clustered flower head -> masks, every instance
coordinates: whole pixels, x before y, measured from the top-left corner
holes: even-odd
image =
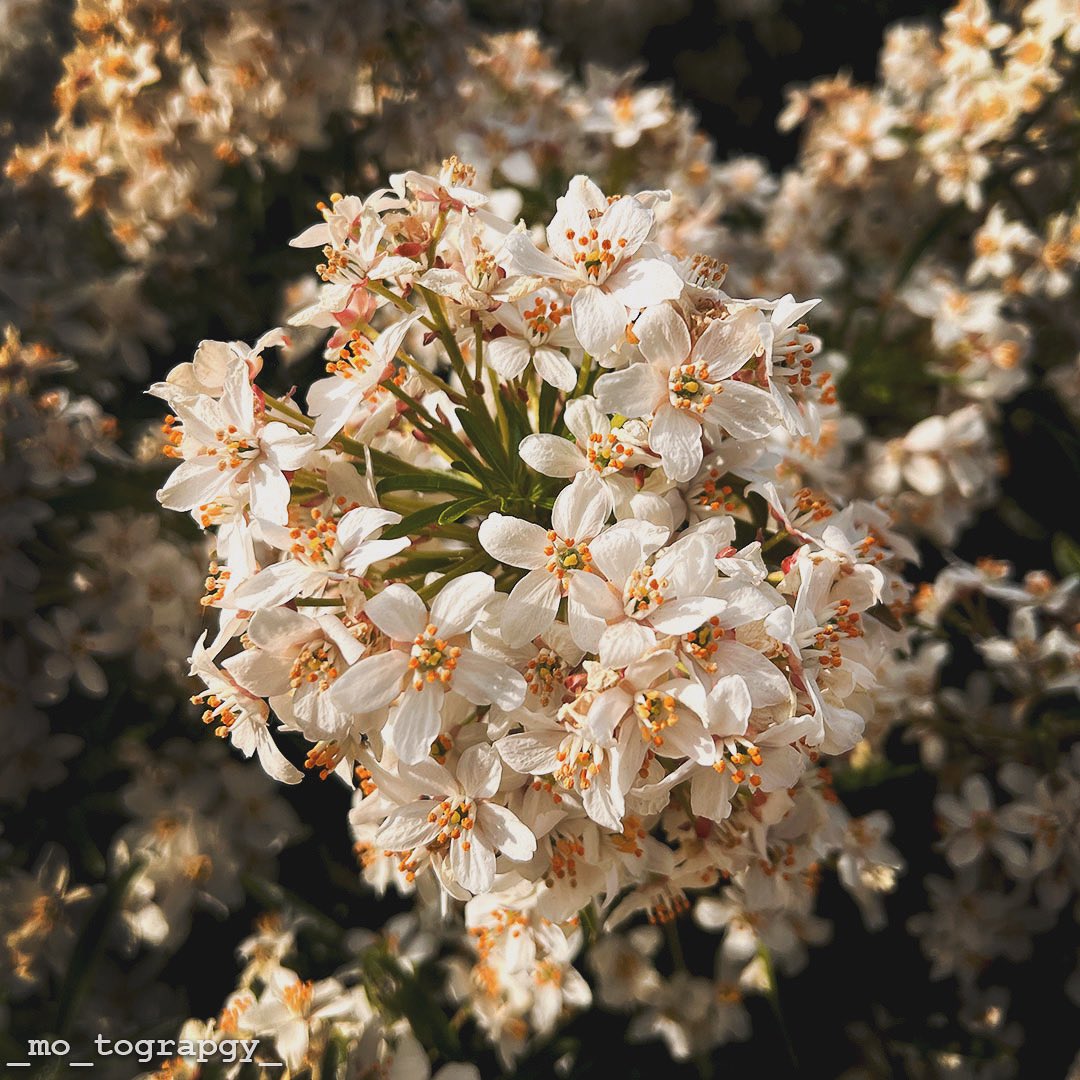
[[[875,86],[855,86],[848,76],[828,77],[792,91],[780,127],[803,127],[798,161],[784,174],[758,222],[742,236],[756,289],[791,280],[794,267],[824,300],[825,331],[832,345],[859,360],[860,378],[847,380],[848,407],[875,422],[865,441],[855,488],[873,497],[887,496],[907,531],[924,534],[940,545],[953,545],[978,512],[993,503],[1007,465],[997,433],[1002,406],[1051,368],[1050,381],[1069,402],[1078,340],[1076,322],[1068,311],[1080,258],[1080,225],[1074,180],[1060,155],[1075,142],[1076,53],[1080,45],[1068,4],[1033,0],[1004,13],[983,0],[961,0],[944,15],[941,26],[901,22],[887,29]]]
[[[740,300],[722,290],[722,270],[704,259],[678,260],[655,239],[665,191],[610,197],[585,176],[575,176],[543,230],[499,218],[465,162],[450,157],[435,176],[407,171],[366,197],[333,195],[294,244],[323,247],[317,294],[291,321],[328,330],[322,374],[302,393],[276,398],[259,385],[266,351],[286,341],[277,329],[252,346],[209,341],[151,391],[168,402],[166,453],[179,462],[158,497],[216,534],[204,605],[220,614],[191,657],[205,723],[284,783],[300,782],[292,747],[305,745],[305,769],[354,787],[351,822],[365,878],[463,918],[473,948],[458,987],[507,1062],[590,992],[571,965],[584,939],[582,923],[612,929],[639,915],[664,923],[695,904],[701,925],[726,934],[720,978],[735,990],[762,933],[787,969],[801,965],[815,887],[822,859],[845,851],[845,877],[868,904],[892,879],[856,868],[900,860],[882,841],[887,822],[852,829],[832,794],[823,756],[844,754],[860,743],[879,669],[900,641],[890,626],[905,597],[886,513],[872,504],[837,505],[807,486],[787,455],[791,439],[814,441],[833,402],[830,371],[817,368],[820,345],[803,320],[815,302]],[[660,1034],[681,1057],[744,1031],[743,1020],[699,1029],[689,1014],[675,1035],[668,1011],[660,1028],[643,1013],[638,1033]]]

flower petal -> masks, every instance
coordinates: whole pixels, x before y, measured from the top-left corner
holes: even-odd
[[[693,478],[700,468],[703,457],[701,424],[685,412],[665,404],[658,410],[651,426],[649,435],[650,447],[661,456],[665,474],[673,481],[683,483]]]
[[[497,561],[506,564],[532,570],[546,566],[549,557],[543,552],[548,543],[546,531],[534,523],[492,512],[480,525],[478,537],[482,547]]]
[[[365,615],[381,630],[393,640],[410,643],[423,632],[428,621],[428,612],[423,602],[412,589],[401,583],[394,583],[386,587],[367,601],[364,608]]]
[[[566,478],[572,477],[588,466],[584,455],[574,442],[553,434],[532,434],[524,438],[519,445],[518,452],[522,461],[531,468],[544,475],[553,477]]]
[[[545,569],[538,569],[530,572],[515,585],[504,606],[501,625],[506,644],[512,648],[521,646],[544,632],[554,621],[561,597],[561,590],[557,578]]]
[[[670,367],[683,364],[689,356],[691,348],[690,336],[684,320],[673,307],[665,303],[647,309],[634,324],[634,334],[639,340],[639,350],[649,363],[661,367]]]
[[[579,289],[572,299],[571,309],[574,331],[585,350],[594,356],[603,356],[624,336],[628,319],[625,305],[618,299],[596,286],[586,285]]]
[[[471,650],[463,650],[454,669],[453,689],[476,705],[495,705],[507,711],[517,708],[523,703],[527,688],[523,677],[506,664]]]

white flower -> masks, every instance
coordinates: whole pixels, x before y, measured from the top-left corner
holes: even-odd
[[[329,702],[327,691],[346,668],[357,661],[365,650],[365,643],[336,615],[323,614],[313,617],[281,606],[256,611],[247,627],[246,638],[252,647],[230,659],[229,671],[238,682],[257,695],[268,698],[274,711],[287,727],[301,730],[312,741],[341,739],[348,731],[347,718]]]
[[[335,359],[327,363],[329,377],[315,382],[309,387],[307,398],[309,411],[316,420],[313,430],[315,444],[321,447],[333,439],[341,430],[362,402],[383,378],[387,368],[393,361],[409,329],[421,316],[416,312],[391,325],[373,342],[358,334],[351,337]]]
[[[964,780],[959,795],[943,793],[935,797],[934,806],[945,827],[945,854],[951,864],[959,868],[975,862],[982,854],[991,852],[999,857],[1011,875],[1017,877],[1023,874],[1029,861],[1027,850],[1017,839],[1002,827],[1001,814],[994,805],[991,788],[986,778],[980,774],[973,774]]]
[[[330,590],[351,584],[354,589],[372,564],[391,557],[409,546],[408,537],[389,540],[378,539],[378,533],[386,526],[401,521],[400,514],[376,507],[362,506],[349,511],[336,520],[314,509],[311,524],[308,528],[260,525],[260,536],[268,543],[286,553],[288,557],[263,569],[232,591],[226,601],[230,607],[257,610],[280,606],[300,597],[318,597]]]
[[[317,446],[310,434],[299,432],[278,421],[266,422],[255,396],[247,364],[234,364],[226,374],[220,399],[205,396],[176,398],[172,404],[184,428],[179,450],[184,458],[157,494],[161,504],[168,509],[192,512],[199,521],[205,506],[228,499],[237,500],[245,489],[254,516],[279,525],[287,522],[290,491],[284,472],[301,468]]]
[[[485,573],[475,572],[447,582],[433,602],[430,612],[411,588],[401,584],[390,585],[367,602],[364,615],[392,640],[390,651],[363,658],[339,678],[330,692],[330,702],[344,712],[369,712],[396,702],[384,731],[388,744],[406,764],[422,762],[441,729],[441,715],[447,693],[458,693],[475,705],[494,705],[507,710],[521,706],[527,690],[524,678],[512,669],[467,647],[465,635],[475,626],[494,590],[494,581]]]
[[[423,847],[434,857],[443,879],[474,895],[489,891],[494,880],[497,850],[516,862],[530,859],[536,848],[536,837],[508,808],[494,801],[503,772],[498,754],[487,744],[469,747],[461,756],[453,773],[432,761],[399,767],[392,776],[382,769],[375,773],[381,789],[400,804],[377,831],[376,844],[391,852],[407,855]]]
[[[561,349],[580,349],[569,317],[571,308],[565,303],[565,298],[553,290],[545,288],[523,299],[501,305],[494,316],[509,333],[492,339],[485,345],[485,359],[504,380],[518,378],[531,363],[542,381],[566,392],[574,391],[577,380],[577,370]]]
[[[269,710],[266,702],[242,686],[228,671],[229,661],[224,661],[223,670],[215,666],[213,653],[204,646],[205,632],[196,644],[191,660],[190,674],[199,677],[207,687],[207,694],[198,695],[193,701],[207,706],[202,719],[207,723],[219,723],[218,734],[225,736],[248,758],[257,752],[261,766],[274,779],[291,784],[299,783],[304,775],[288,762],[271,738],[268,727]]]
[[[727,603],[719,597],[707,595],[717,583],[712,542],[701,534],[689,534],[657,554],[651,554],[652,544],[642,545],[637,523],[624,523],[623,527],[609,530],[601,541],[592,545],[593,567],[606,577],[607,589],[590,589],[586,603],[592,613],[606,621],[597,645],[600,663],[608,668],[622,668],[654,649],[658,636],[686,635],[722,612]]]
[[[526,436],[519,445],[519,455],[530,467],[547,476],[569,478],[590,467],[603,479],[643,464],[654,467],[658,460],[645,452],[638,443],[643,433],[633,432],[629,424],[613,429],[610,417],[599,408],[594,397],[583,396],[569,400],[565,406],[564,419],[567,428],[575,438],[574,443],[555,434],[537,433]]]
[[[552,527],[549,531],[532,522],[493,513],[486,518],[479,530],[480,544],[498,561],[530,571],[512,589],[502,613],[501,627],[508,646],[517,647],[544,633],[553,624],[561,599],[567,597],[570,631],[579,648],[588,649],[603,621],[591,611],[587,596],[591,594],[591,584],[585,580],[591,573],[592,556],[589,545],[602,534],[613,504],[608,490],[593,472],[582,472],[557,496],[552,511]],[[663,541],[662,533],[654,547]]]
[[[682,483],[693,478],[703,464],[702,425],[706,423],[723,429],[736,438],[757,438],[773,432],[780,419],[768,391],[730,378],[761,350],[761,314],[750,307],[727,319],[712,321],[693,347],[685,321],[674,307],[662,304],[645,312],[633,327],[645,363],[637,363],[619,371],[604,374],[594,385],[599,407],[606,412],[650,419],[649,447],[662,458],[664,470],[671,479]]]
[[[551,255],[542,254],[524,232],[511,232],[506,242],[513,268],[518,272],[576,285],[571,306],[575,334],[587,352],[598,357],[606,353],[625,335],[629,310],[634,312],[680,295],[683,283],[674,269],[658,257],[634,258],[653,228],[654,213],[633,197],[625,196],[610,202],[589,178],[578,175],[571,180],[567,193],[557,201],[557,210],[546,232]]]

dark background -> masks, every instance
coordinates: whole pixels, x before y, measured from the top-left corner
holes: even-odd
[[[829,874],[824,875],[819,910],[835,926],[832,944],[811,950],[809,966],[799,976],[780,979],[780,1001],[792,1053],[766,999],[750,999],[753,1039],[719,1048],[711,1062],[674,1066],[661,1043],[628,1046],[624,1039],[627,1017],[590,1010],[520,1065],[519,1077],[549,1078],[554,1061],[571,1048],[577,1055],[573,1076],[670,1077],[755,1072],[761,1077],[834,1077],[867,1058],[850,1028],[866,1024],[886,1066],[872,1075],[942,1075],[898,1058],[893,1043],[912,1045],[924,1062],[928,1051],[952,1049],[980,1057],[994,1048],[974,1042],[954,1021],[959,1003],[952,982],[932,983],[918,943],[903,930],[906,918],[925,909],[924,875],[950,871],[933,849],[935,778],[914,768],[914,748],[896,738],[889,757],[898,767],[892,779],[841,796],[853,815],[885,807],[896,822],[893,842],[910,864],[895,894],[885,899],[890,926],[877,934],[866,933],[855,905]],[[899,19],[939,16],[946,5],[897,0],[828,3],[786,0],[762,18],[734,18],[719,0],[691,0],[671,23],[656,27],[639,43],[645,81],[671,83],[678,97],[697,110],[722,159],[743,152],[759,154],[776,170],[794,161],[799,136],[774,129],[786,86],[848,69],[858,81],[873,81],[883,28]],[[1051,566],[1050,536],[1075,529],[1074,495],[1080,475],[1073,442],[1063,444],[1060,433],[1072,427],[1050,395],[1030,390],[1010,410],[1001,428],[1015,479],[1005,479],[1003,503],[985,514],[956,548],[967,559],[989,554],[1013,560],[1021,570]],[[388,915],[409,905],[375,899],[346,871],[354,864],[345,819],[350,799],[340,783],[309,781],[284,793],[309,831],[280,857],[281,896],[318,897],[318,909],[342,926],[379,926]],[[987,972],[984,984],[1011,986],[1010,1019],[1019,1019],[1026,1032],[1019,1076],[1062,1077],[1075,1051],[1075,1012],[1064,1003],[1061,987],[1076,963],[1077,928],[1070,922],[1037,940],[1032,962]],[[213,1016],[236,983],[233,949],[270,898],[263,894],[223,921],[198,912],[190,940],[161,973],[161,981],[187,989],[191,1016]],[[252,238],[249,258],[236,259],[253,295],[310,265],[309,253],[289,252],[298,178],[271,176],[261,194],[263,229]],[[120,774],[73,770],[73,781],[53,792],[35,793],[8,838],[54,837],[62,840],[87,833],[86,808]],[[190,355],[190,343],[202,337],[254,340],[271,318],[259,303],[237,304],[237,321],[226,326],[195,324],[174,355],[155,358],[155,378]],[[531,7],[531,20],[500,0],[473,0],[472,9],[497,29],[533,25],[559,40],[559,10],[542,2]],[[114,735],[139,706],[122,694],[103,716],[90,715],[97,706],[71,701],[60,710],[87,739]],[[561,42],[563,58],[580,68],[589,59],[624,65],[636,58],[616,34]],[[690,969],[708,978],[717,941],[685,920],[679,925]],[[303,181],[319,194],[325,175],[351,172],[347,149],[338,149],[339,159],[305,164]],[[336,961],[331,951],[308,941],[305,977],[330,975]],[[1066,497],[1049,498],[1030,485],[1029,477],[1045,474],[1047,460],[1056,464]],[[462,1037],[487,1078],[501,1072],[466,1024]],[[160,740],[180,731],[197,739],[201,725],[187,712],[177,711]],[[94,834],[107,838],[124,820],[107,812],[89,816]],[[918,580],[932,576],[943,560],[928,548]],[[127,410],[154,416],[157,404],[131,401]],[[95,876],[76,856],[76,880]]]

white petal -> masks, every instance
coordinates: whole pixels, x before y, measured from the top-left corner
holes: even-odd
[[[551,434],[532,434],[524,438],[519,445],[518,452],[522,461],[536,471],[547,476],[563,478],[572,477],[587,466],[585,456],[575,443],[559,436]]]
[[[379,848],[391,851],[406,851],[430,841],[438,834],[438,825],[429,821],[429,817],[433,804],[428,800],[399,808],[390,815],[376,833],[375,842]],[[433,795],[445,794],[440,792],[432,792]]]
[[[308,389],[307,398],[309,412],[318,418],[312,432],[317,446],[323,446],[338,434],[350,418],[363,396],[370,387],[370,383],[356,379],[345,380],[336,376],[314,382]]]
[[[696,630],[709,619],[725,610],[724,600],[708,597],[690,597],[683,599],[670,600],[653,612],[649,620],[654,627],[662,633],[680,635]]]
[[[543,552],[548,543],[546,531],[534,523],[492,512],[480,525],[478,537],[482,547],[498,562],[531,570],[546,566],[549,557]]]
[[[526,368],[532,356],[531,348],[520,338],[505,336],[488,342],[485,347],[485,359],[494,370],[505,379],[517,378]]]
[[[577,381],[577,371],[566,356],[558,349],[548,346],[542,346],[535,349],[532,358],[534,367],[541,380],[569,394],[575,389]]]
[[[745,680],[739,675],[730,675],[719,678],[708,694],[707,705],[707,722],[709,730],[718,735],[741,735],[746,731],[748,718],[751,712],[751,696]]]
[[[260,763],[266,773],[274,779],[287,784],[298,784],[303,778],[303,774],[288,761],[273,741],[265,724],[260,724],[256,733],[256,749]]]
[[[277,468],[283,470],[295,470],[303,467],[316,447],[316,442],[310,433],[298,431],[279,421],[271,421],[259,433],[260,446],[269,461]]]
[[[492,797],[498,789],[502,774],[502,762],[494,747],[486,743],[481,743],[467,748],[462,754],[456,770],[459,783],[466,794],[475,799],[487,799]]]
[[[614,746],[614,731],[634,703],[628,692],[617,686],[600,693],[592,702],[582,728],[591,740],[603,746]]]
[[[510,257],[510,267],[520,274],[562,280],[570,280],[575,277],[574,273],[567,267],[539,251],[525,232],[515,230],[506,235],[503,249]]]
[[[478,811],[478,825],[490,840],[494,848],[513,861],[524,861],[530,859],[536,850],[536,836],[506,807],[490,802],[482,805]]]
[[[288,520],[288,506],[291,494],[289,484],[282,472],[270,462],[260,459],[252,468],[249,475],[249,500],[252,517],[275,524],[284,525]]]
[[[219,469],[220,460],[217,456],[201,455],[181,463],[171,474],[157,494],[158,500],[167,510],[188,511],[199,505],[211,502],[230,487],[234,478],[233,469]]]
[[[599,642],[599,660],[606,667],[618,669],[626,666],[641,658],[656,642],[656,635],[651,629],[632,619],[627,618],[606,628]]]
[[[659,259],[636,259],[621,267],[606,283],[611,294],[627,307],[636,310],[659,304],[664,301],[678,299],[684,287],[684,283],[672,266]]]
[[[400,692],[403,678],[408,670],[408,655],[398,649],[389,652],[363,658],[341,676],[328,691],[329,700],[332,705],[344,712],[369,712],[388,705]]]
[[[723,383],[722,392],[716,394],[706,414],[709,419],[721,425],[734,437],[744,439],[759,438],[769,434],[780,424],[779,414],[770,395],[762,389],[742,383],[728,381]]]
[[[742,367],[761,347],[761,315],[754,309],[745,309],[732,317],[711,322],[694,348],[693,355],[695,362],[704,362],[709,368],[709,379],[713,382],[728,378]]]
[[[339,521],[336,534],[337,541],[343,550],[350,550],[385,526],[398,523],[401,519],[401,514],[378,507],[360,506],[344,514]]]
[[[385,587],[382,591],[365,602],[364,613],[378,628],[395,640],[410,643],[423,632],[428,622],[428,612],[423,602],[412,589],[402,583],[395,583]]]
[[[387,743],[404,763],[413,764],[420,762],[429,756],[432,744],[439,735],[441,726],[441,708],[446,694],[440,685],[427,685],[420,691],[408,686],[401,702],[391,714],[384,732]]]
[[[667,398],[667,383],[663,375],[650,364],[636,363],[622,370],[606,373],[597,380],[594,388],[599,406],[605,413],[618,414],[632,418],[652,416],[655,410]]]
[[[622,619],[624,615],[621,594],[617,595],[610,585],[597,575],[586,573],[574,575],[571,584],[571,589],[575,603],[602,621]]]
[[[503,635],[507,645],[514,649],[545,632],[554,620],[561,597],[561,590],[556,577],[545,569],[532,571],[517,583],[508,598],[504,607],[501,623]]]
[[[591,785],[582,794],[582,799],[587,815],[600,826],[615,832],[622,832],[622,817],[625,807],[623,792],[613,788],[611,778],[598,776],[593,778]],[[613,762],[609,768],[615,767]]]
[[[512,734],[498,741],[495,745],[503,760],[518,773],[539,775],[554,772],[559,766],[558,752],[562,737],[559,732],[526,733]]]
[[[624,336],[628,319],[626,309],[622,302],[596,286],[586,285],[574,295],[571,306],[574,331],[585,350],[595,356],[603,356]]]
[[[666,403],[657,412],[649,431],[650,447],[661,456],[665,473],[671,480],[681,483],[692,479],[700,468],[703,457],[701,424],[684,410],[676,409]]]
[[[232,607],[248,610],[256,610],[273,607],[289,602],[307,591],[313,578],[313,570],[291,558],[263,569],[231,593],[229,600]],[[320,580],[322,576],[314,572],[314,580]]]
[[[567,596],[568,623],[571,636],[575,644],[584,652],[593,652],[597,650],[600,638],[605,628],[605,619],[594,612],[593,605],[597,602],[592,575],[584,573],[574,573],[571,578]]]
[[[565,540],[573,539],[577,543],[591,540],[600,533],[612,510],[612,497],[609,489],[591,469],[578,474],[570,484],[562,490],[556,499],[552,511],[552,527],[559,537]]]
[[[691,342],[685,322],[673,306],[660,304],[645,311],[634,325],[634,334],[639,340],[639,350],[650,364],[670,367],[683,364],[690,354]]]
[[[522,676],[504,663],[481,655],[471,650],[463,650],[457,662],[452,683],[454,690],[476,705],[494,704],[505,710],[511,710],[520,706],[524,700],[527,688]]]
[[[431,623],[437,627],[440,637],[449,638],[465,633],[471,629],[494,592],[494,581],[487,573],[473,572],[452,580],[445,585],[434,599],[431,609]]]
[[[495,854],[482,837],[474,835],[463,835],[461,839],[450,842],[450,858],[454,879],[464,888],[475,895],[486,893],[490,889],[495,877]]]
[[[654,220],[654,213],[632,197],[624,197],[609,205],[596,225],[598,242],[611,239],[613,248],[617,247],[626,258],[634,254],[647,238],[652,228]]]

